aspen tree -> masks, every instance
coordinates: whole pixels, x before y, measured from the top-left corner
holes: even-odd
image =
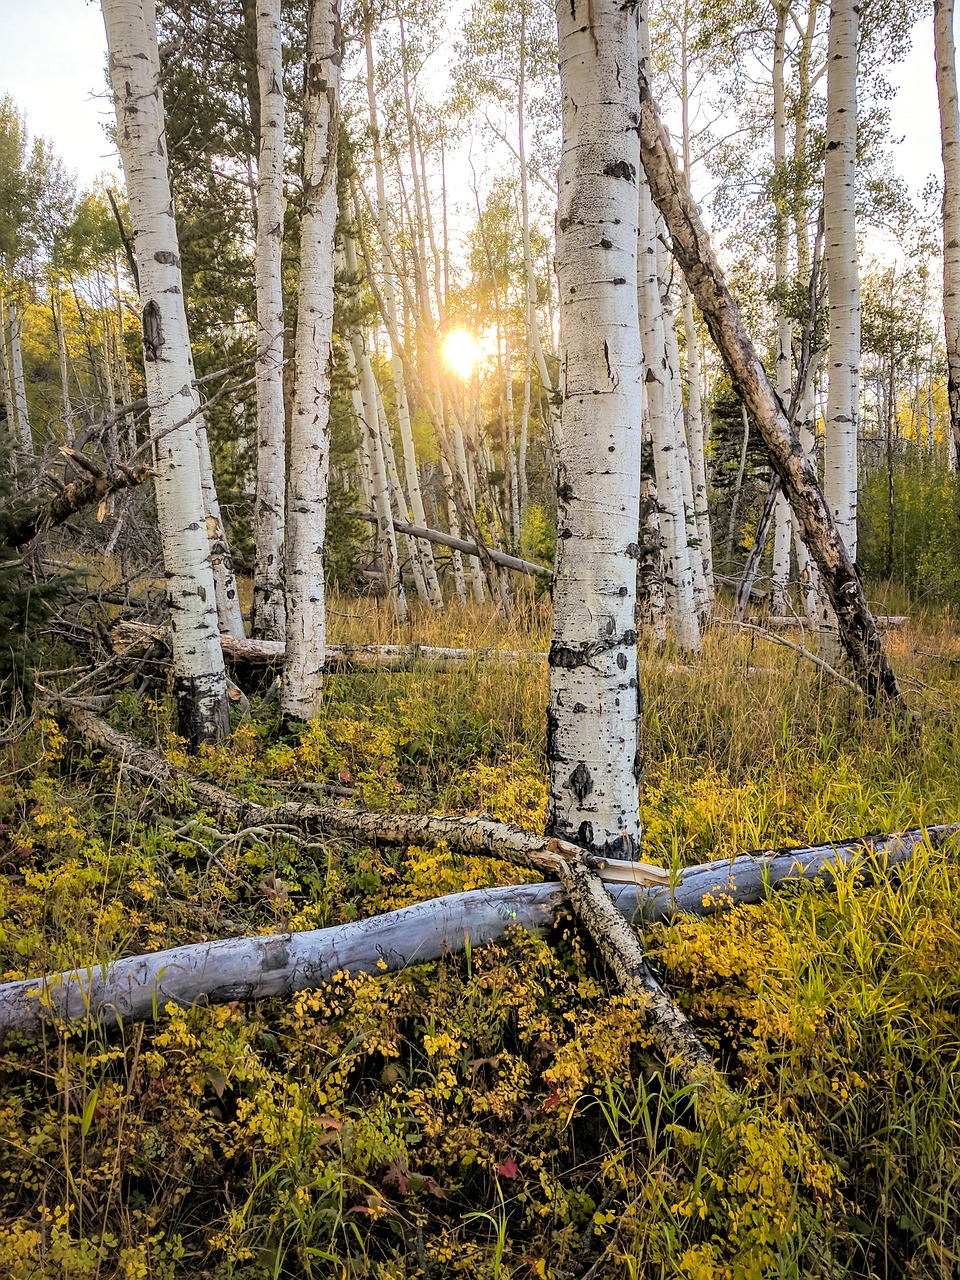
[[[638,120],[636,7],[618,0],[565,0],[557,6],[563,121],[557,260],[561,315],[563,387],[563,422],[559,454],[558,547],[554,592],[555,619],[551,649],[547,753],[550,770],[549,831],[596,852],[636,856],[639,850],[640,712],[635,621],[638,538],[642,393],[637,294]]]
[[[369,19],[364,30],[366,66],[366,86],[377,195],[376,212],[378,230],[383,253],[383,299],[386,312],[385,319],[390,331],[391,371],[396,399],[407,490],[414,522],[423,526],[426,521],[419,481],[407,391],[402,360],[394,335],[399,332],[396,286],[397,273],[387,213],[386,187],[375,88],[375,70],[372,29]],[[418,568],[417,578],[423,602],[435,610],[442,611],[443,601],[430,548],[411,545],[410,553]]]
[[[777,324],[774,382],[778,396],[784,406],[789,405],[791,390],[792,325],[784,310],[787,282],[787,226],[785,204],[787,123],[786,118],[785,71],[787,8],[786,2],[777,5],[774,43],[773,76],[774,117],[773,124],[774,174],[774,266],[776,292]],[[792,524],[789,502],[782,490],[777,497],[774,513],[775,529],[770,598],[770,609],[776,616],[787,613],[787,591],[789,582]]]
[[[692,501],[705,595],[701,613],[708,619],[712,614],[715,594],[714,589],[712,537],[708,499],[706,456],[706,419],[700,382],[700,361],[692,295],[686,282],[681,283],[681,305],[685,342],[687,397],[686,429],[692,492]],[[691,4],[685,0],[681,14],[680,87],[682,159],[684,171],[690,181],[692,161],[689,81]]]
[[[255,559],[251,633],[255,638],[279,640],[285,637],[285,617],[283,548],[285,465],[285,423],[283,390],[284,312],[281,268],[284,218],[283,173],[285,110],[283,83],[280,0],[256,0],[257,65],[260,130],[257,170],[256,236],[257,372],[257,467],[254,518]]]
[[[827,126],[824,180],[824,250],[829,300],[828,396],[824,445],[824,493],[851,561],[857,562],[857,451],[859,416],[860,294],[857,254],[855,200],[857,127],[857,77],[858,21],[857,0],[833,0],[830,21],[827,79]],[[824,637],[829,647],[837,624],[828,603],[824,602]]]
[[[13,429],[16,421],[9,359],[8,330],[6,318],[6,310],[2,288],[0,288],[0,389],[6,422]]]
[[[197,407],[183,295],[178,241],[166,163],[163,102],[157,51],[154,0],[102,0],[118,129],[118,142],[125,175],[141,295],[145,374],[152,432],[156,436],[155,467],[158,515],[171,620],[174,674],[180,733],[195,744],[216,741],[229,730],[224,663],[219,639],[214,582],[204,512],[197,427],[192,417]]]
[[[662,228],[658,227],[657,252],[663,328],[665,341],[665,356],[664,373],[668,418],[672,418],[672,432],[678,461],[683,502],[685,535],[693,588],[694,607],[698,618],[709,619],[712,595],[707,586],[699,540],[699,528],[696,518],[691,457],[686,436],[679,350],[676,327],[676,318],[670,298],[670,256],[664,245]]]
[[[748,408],[762,436],[775,471],[786,492],[837,619],[840,637],[856,676],[870,698],[890,715],[910,715],[856,572],[808,457],[797,446],[796,436],[748,336],[687,185],[680,174],[646,76],[640,72],[641,157],[654,200],[670,232],[673,251],[728,368],[736,390]]]
[[[385,585],[392,605],[400,622],[407,618],[407,603],[400,571],[396,537],[393,521],[381,431],[379,406],[375,377],[363,337],[357,330],[350,335],[347,351],[349,370],[358,384],[354,395],[354,405],[361,427],[366,455],[369,459],[372,494],[376,519],[377,539]]]
[[[325,644],[325,529],[329,471],[330,383],[334,278],[334,252],[337,215],[337,162],[342,35],[338,0],[310,0],[305,56],[303,192],[295,386],[290,428],[289,469],[286,509],[286,644],[282,708],[285,719],[309,720],[318,713],[321,699]]]
[[[940,115],[941,146],[944,174],[942,210],[943,220],[943,306],[948,375],[948,393],[950,420],[949,449],[953,471],[960,465],[960,113],[958,97],[955,46],[953,30],[954,0],[934,0],[934,18],[936,73]]]
[[[687,512],[684,502],[682,472],[684,460],[680,451],[667,347],[666,324],[661,292],[656,217],[648,185],[641,171],[638,178],[638,219],[637,290],[647,412],[647,424],[652,442],[662,542],[662,558],[667,610],[675,642],[682,651],[693,653],[701,649],[687,532]],[[649,59],[649,29],[643,21],[640,25],[638,52],[644,63]]]
[[[9,293],[7,303],[9,320],[13,399],[16,423],[21,449],[25,457],[30,458],[34,457],[34,446],[28,408],[22,350],[22,340],[20,310],[18,302],[14,295]]]

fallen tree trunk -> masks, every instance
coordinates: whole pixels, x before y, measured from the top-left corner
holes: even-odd
[[[765,619],[748,619],[748,621],[758,621],[769,630],[788,630],[793,629],[810,630],[809,624],[805,618],[798,617],[774,615]],[[910,617],[906,615],[874,615],[874,619],[880,630],[902,628],[910,621]]]
[[[854,677],[873,701],[899,713],[910,715],[858,576],[818,482],[815,468],[807,457],[749,337],[684,177],[680,172],[647,79],[640,70],[640,136],[642,161],[653,199],[669,230],[673,251],[729,371],[735,387],[761,433],[773,467],[801,527],[803,539],[817,565],[825,590],[837,616],[840,639],[852,665]]]
[[[497,662],[512,665],[546,660],[546,652],[501,650],[492,648],[473,649],[429,646],[414,643],[406,645],[327,644],[325,651],[325,671],[349,671],[355,669],[385,669],[404,670],[425,666],[441,669],[455,669],[471,662]],[[285,646],[283,641],[265,641],[225,635],[221,636],[225,659],[234,663],[275,665],[283,662]]]
[[[378,974],[428,962],[463,949],[498,940],[516,926],[538,933],[548,929],[563,908],[565,889],[557,882],[473,890],[441,897],[364,920],[307,932],[205,942],[112,961],[91,958],[90,967],[0,984],[0,1040],[16,1033],[32,1038],[59,1021],[92,1018],[111,1026],[126,1020],[152,1018],[170,1002],[183,1006],[279,996],[322,985],[338,972]],[[681,912],[704,916],[734,905],[759,902],[782,881],[829,876],[835,868],[856,864],[866,882],[885,869],[908,861],[921,843],[936,847],[960,832],[960,823],[891,836],[869,837],[841,844],[746,855],[688,868],[674,886],[617,885],[610,890],[616,909],[629,922],[666,920]]]
[[[82,478],[68,483],[51,499],[40,507],[27,513],[7,534],[7,542],[14,547],[25,546],[43,532],[64,523],[73,515],[93,503],[101,503],[115,492],[136,487],[146,481],[151,474],[150,467],[145,464],[134,466],[118,463],[104,471],[85,458],[71,450],[63,451],[88,471]]]
[[[425,666],[441,670],[459,668],[472,662],[497,662],[509,665],[545,661],[547,652],[502,650],[494,648],[447,648],[412,643],[403,645],[348,644],[328,644],[325,649],[325,671],[333,672],[374,669],[407,670]],[[260,640],[221,633],[221,642],[225,659],[235,664],[276,666],[283,664],[286,644],[282,641]],[[114,645],[132,656],[157,642],[169,643],[169,628],[156,624],[125,620],[116,624],[112,632]]]
[[[423,540],[455,550],[470,556],[490,561],[500,566],[530,575],[543,575],[552,578],[553,572],[552,568],[522,559],[439,531],[393,519],[392,523],[395,530],[408,536]],[[353,511],[356,518],[377,524],[377,517],[371,512]]]

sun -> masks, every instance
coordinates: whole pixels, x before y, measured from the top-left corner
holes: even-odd
[[[466,330],[456,329],[448,333],[442,342],[441,353],[445,362],[458,377],[465,379],[469,378],[477,365],[484,357],[484,351],[477,339]]]

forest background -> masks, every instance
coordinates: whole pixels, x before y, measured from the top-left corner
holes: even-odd
[[[0,106],[0,252],[3,256],[3,596],[5,708],[0,945],[4,983],[216,938],[262,938],[343,925],[464,891],[496,894],[519,879],[516,867],[443,844],[367,840],[225,817],[188,780],[212,783],[261,806],[303,798],[384,813],[480,813],[539,832],[547,818],[546,666],[558,514],[560,328],[554,242],[561,100],[553,10],[537,3],[345,9],[326,571],[329,672],[310,716],[280,715],[276,649],[284,634],[255,583],[264,520],[258,515],[257,220],[261,108],[254,4],[158,5],[166,126],[192,352],[210,449],[207,519],[225,653],[232,632],[230,740],[198,748],[178,735],[145,406],[144,326],[130,251],[131,213],[115,173],[81,185],[14,94]],[[724,913],[713,903],[642,927],[644,950],[731,1086],[717,1097],[666,1064],[642,1000],[619,992],[580,926],[557,910],[548,925],[427,963],[342,973],[294,997],[155,1011],[145,1022],[57,1024],[53,1039],[2,1044],[2,1267],[10,1276],[580,1276],[954,1275],[957,1265],[958,879],[931,833],[895,875],[855,850],[853,867]],[[857,207],[861,323],[856,469],[842,471],[858,566],[918,725],[876,715],[842,656],[757,433],[657,228],[655,263],[644,284],[664,354],[663,436],[646,441],[638,653],[644,697],[643,853],[676,891],[695,864],[781,846],[846,842],[872,831],[935,831],[956,817],[960,507],[942,316],[942,178],[895,145],[893,81],[929,11],[876,3],[861,13]],[[808,448],[828,485],[829,353],[819,225],[824,182],[828,8],[816,5],[653,9],[653,77],[752,338],[786,404],[793,381]],[[304,6],[284,8],[283,396],[290,425],[301,252]],[[103,713],[124,743],[118,765],[78,727]],[[48,506],[91,477],[95,501],[54,526]],[[154,772],[130,786],[131,751],[154,750]],[[423,525],[500,559],[412,536]]]

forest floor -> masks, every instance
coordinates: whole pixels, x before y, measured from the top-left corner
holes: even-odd
[[[635,1008],[618,996],[588,942],[567,920],[545,939],[522,933],[453,958],[270,1001],[158,1012],[154,1023],[65,1029],[42,1045],[6,1043],[0,1053],[0,1276],[165,1280],[176,1277],[587,1278],[954,1277],[960,1257],[960,865],[923,849],[910,865],[866,888],[851,871],[831,885],[797,882],[760,904],[646,928],[646,953],[736,1087],[734,1103],[707,1109],[661,1070]],[[0,753],[0,979],[9,980],[210,938],[324,927],[458,890],[523,879],[515,867],[434,850],[385,851],[288,832],[219,830],[191,800],[129,783],[46,713]],[[889,634],[890,655],[923,722],[919,733],[876,723],[856,695],[793,652],[719,625],[690,669],[644,654],[644,859],[674,868],[765,847],[808,845],[960,818],[960,637],[953,617],[929,615]],[[456,670],[330,675],[324,715],[297,737],[278,734],[275,702],[252,701],[226,746],[191,760],[171,731],[169,700],[121,691],[108,714],[113,724],[233,792],[268,802],[298,793],[384,810],[486,813],[536,831],[544,825],[546,663],[534,657],[515,666],[477,662]],[[546,649],[549,610],[531,601],[510,625],[471,610],[395,629],[374,601],[332,600],[331,641]]]

